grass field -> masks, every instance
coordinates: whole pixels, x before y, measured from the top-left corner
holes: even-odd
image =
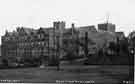
[[[1,69],[0,72],[0,80],[11,80],[9,81],[13,82],[13,80],[17,80],[19,82],[41,82],[39,83],[46,82],[55,82],[59,80],[65,80],[72,81],[70,80],[87,81],[94,81],[95,83],[112,84],[117,84],[117,82],[121,82],[126,80],[129,74],[129,67],[127,66],[61,66],[61,70],[59,71],[56,70],[56,67],[52,67],[40,68],[30,68],[12,69]]]

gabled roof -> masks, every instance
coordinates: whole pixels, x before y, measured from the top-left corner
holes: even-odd
[[[50,32],[48,31],[53,30],[53,27],[43,28],[45,27],[40,27],[39,30],[41,30],[45,32]]]
[[[31,34],[31,32],[35,32],[35,30],[31,28],[23,28],[24,32],[27,34]]]

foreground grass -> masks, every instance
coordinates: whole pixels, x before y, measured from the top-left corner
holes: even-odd
[[[61,70],[59,71],[56,70],[56,67],[39,68],[30,68],[14,69],[6,69],[0,70],[0,80],[20,80],[17,82],[56,82],[56,80],[71,80],[88,81],[94,81],[96,83],[107,83],[109,84],[118,82],[123,80],[127,78],[129,74],[129,67],[127,66],[61,66]]]

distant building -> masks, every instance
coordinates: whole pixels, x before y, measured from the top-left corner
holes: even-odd
[[[98,30],[100,31],[104,31],[115,32],[115,24],[109,23],[104,23],[102,24],[98,24]]]

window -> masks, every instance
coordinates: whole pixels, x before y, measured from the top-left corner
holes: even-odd
[[[41,37],[39,33],[38,38],[39,40]]]

